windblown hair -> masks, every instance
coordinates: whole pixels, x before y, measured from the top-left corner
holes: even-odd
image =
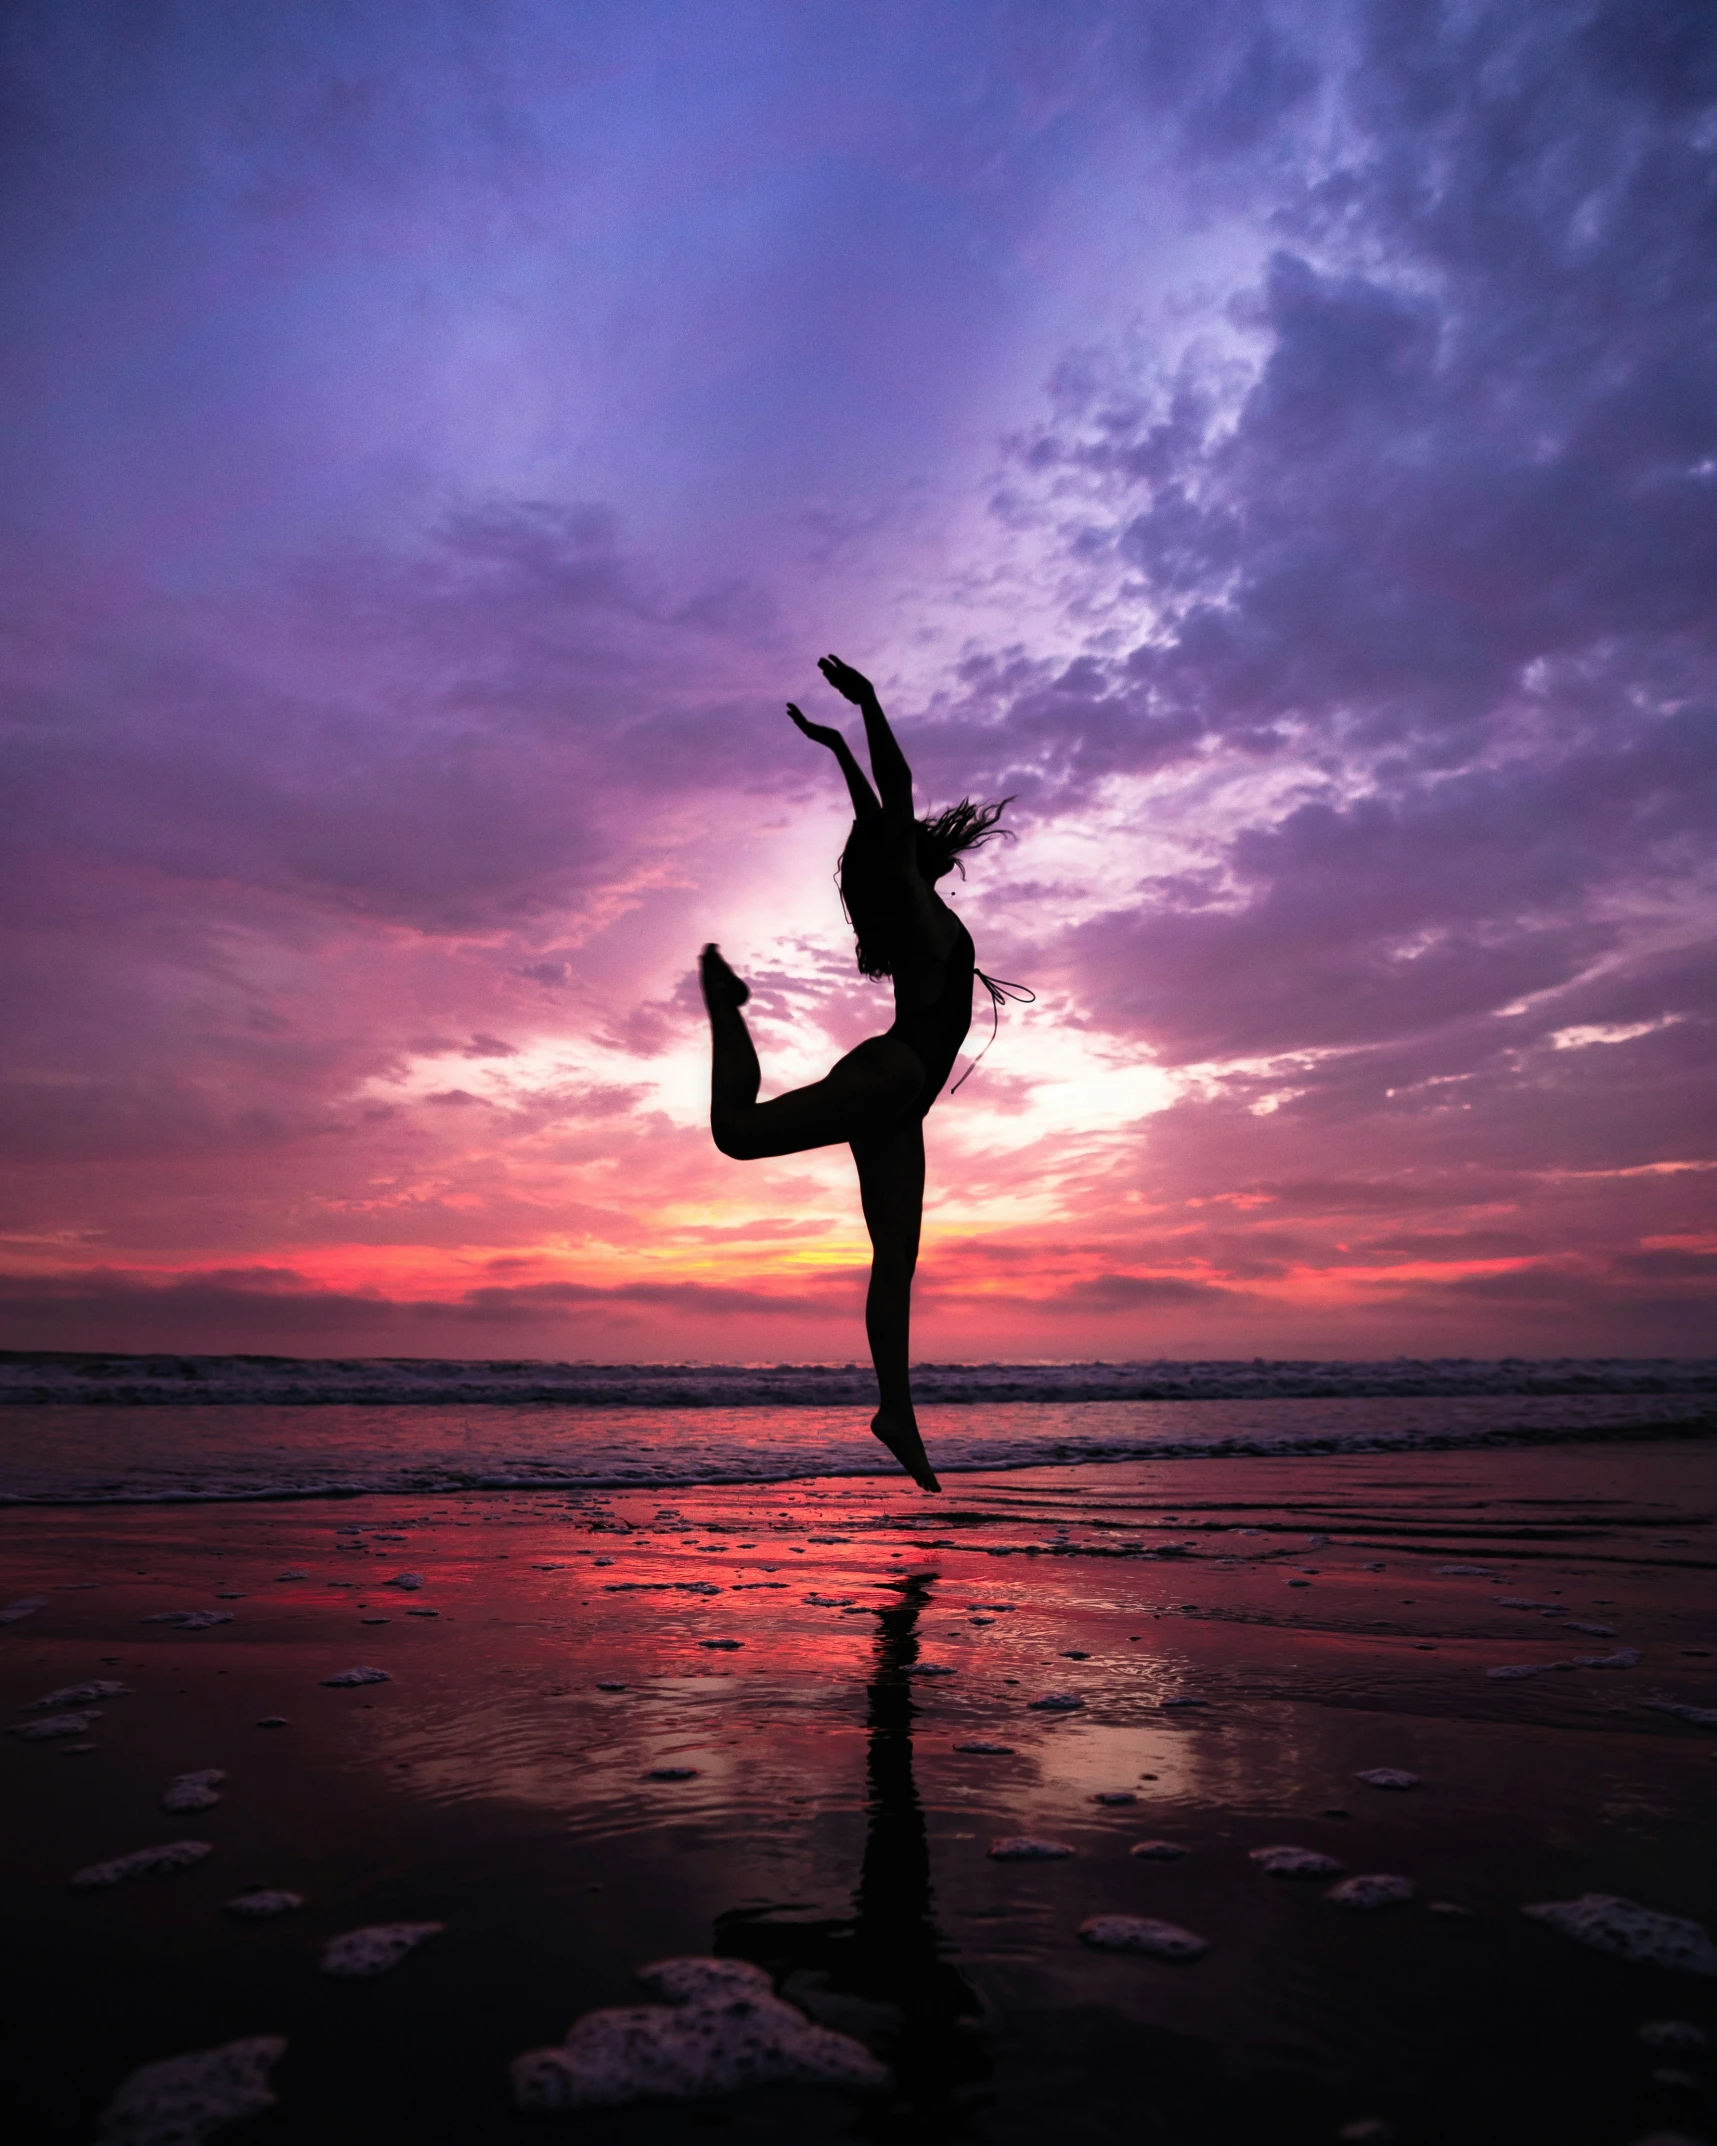
[[[863,975],[884,979],[893,975],[894,945],[900,922],[898,896],[882,870],[879,839],[871,823],[856,821],[841,854],[836,876],[843,907],[855,933],[858,968]],[[1012,831],[996,824],[1012,797],[979,806],[966,799],[936,815],[917,821],[917,864],[922,877],[929,885],[956,868],[965,877],[963,856],[995,838],[1014,839]]]

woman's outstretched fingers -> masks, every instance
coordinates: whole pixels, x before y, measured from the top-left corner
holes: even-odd
[[[860,672],[832,653],[819,659],[818,667],[827,682],[852,703],[859,705],[875,697],[871,682]]]
[[[786,712],[800,732],[812,741],[837,750],[844,741],[839,733],[831,727],[815,724],[808,720],[796,704],[788,703]]]

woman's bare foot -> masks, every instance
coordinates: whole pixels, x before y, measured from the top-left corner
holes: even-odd
[[[700,955],[700,980],[707,1011],[713,1012],[725,1007],[740,1008],[747,1002],[750,996],[749,987],[734,973],[713,942],[704,947]]]
[[[871,1430],[919,1486],[926,1491],[940,1492],[941,1486],[931,1467],[916,1424],[910,1420],[891,1415],[886,1409],[880,1409],[872,1421]]]

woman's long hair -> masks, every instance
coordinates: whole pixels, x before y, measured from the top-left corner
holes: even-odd
[[[880,837],[874,820],[855,821],[840,858],[836,877],[844,911],[855,933],[858,968],[863,975],[884,979],[893,975],[893,950],[901,920],[898,894],[882,868]],[[1012,831],[996,824],[1012,797],[979,806],[966,799],[937,815],[917,821],[917,864],[922,877],[929,886],[955,868],[965,877],[962,856],[995,838],[1014,839]]]

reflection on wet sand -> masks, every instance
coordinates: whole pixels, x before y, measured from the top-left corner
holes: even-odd
[[[789,1906],[728,1911],[716,1920],[715,1952],[745,1958],[768,1969],[785,1995],[827,2024],[861,2035],[892,2065],[899,2091],[885,2118],[892,2132],[906,2116],[914,2131],[950,2133],[964,2092],[990,2075],[990,2059],[980,2030],[983,2003],[949,1959],[935,1919],[928,1836],[914,1775],[912,1671],[918,1659],[917,1619],[931,1599],[932,1576],[913,1574],[891,1584],[901,1600],[878,1612],[874,1660],[867,1690],[867,1834],[850,1916],[804,1919]]]

